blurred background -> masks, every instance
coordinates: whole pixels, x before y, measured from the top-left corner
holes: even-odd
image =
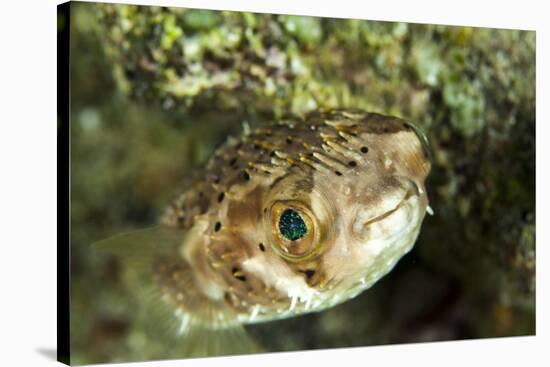
[[[182,190],[184,180],[230,135],[240,135],[244,121],[254,127],[287,115],[301,115],[316,108],[353,107],[403,117],[425,129],[433,149],[433,169],[426,186],[435,215],[426,217],[417,245],[390,274],[355,299],[324,312],[246,327],[268,352],[523,335],[535,334],[535,32],[354,20],[85,3],[72,3],[70,19],[58,18],[58,28],[70,27],[71,37],[71,355],[73,364],[128,361],[179,357],[178,350],[143,326],[141,304],[122,264],[113,256],[92,254],[89,244],[125,230],[143,228],[155,224],[164,207]]]

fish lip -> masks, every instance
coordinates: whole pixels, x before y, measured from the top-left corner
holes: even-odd
[[[411,198],[415,196],[419,197],[420,195],[418,188],[412,181],[413,185],[407,190],[402,200],[392,209],[376,217],[371,219],[363,224],[364,228],[372,224],[380,221],[391,215],[406,205],[407,205]]]

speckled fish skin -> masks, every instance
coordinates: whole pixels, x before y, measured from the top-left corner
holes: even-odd
[[[341,109],[313,113],[302,119],[286,120],[253,131],[229,142],[217,151],[208,163],[202,175],[170,206],[162,219],[164,225],[180,228],[187,232],[176,258],[158,263],[155,270],[166,299],[178,309],[184,323],[215,329],[294,316],[302,313],[320,311],[354,297],[371,286],[392,269],[399,259],[413,247],[428,207],[425,180],[431,168],[425,141],[414,127],[401,119],[350,109]],[[278,217],[284,208],[291,208],[307,219],[308,234],[302,239],[291,242],[280,235]]]

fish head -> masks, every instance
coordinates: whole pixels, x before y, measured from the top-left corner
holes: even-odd
[[[348,167],[337,172],[331,171],[302,170],[295,168],[273,185],[264,201],[263,226],[269,245],[285,264],[293,270],[293,281],[278,280],[278,284],[287,284],[289,293],[309,294],[313,299],[311,310],[323,309],[352,298],[371,286],[394,267],[398,260],[411,250],[417,237],[428,206],[428,200],[424,182],[430,170],[430,157],[426,138],[418,129],[399,119],[376,121],[376,127],[347,131],[356,137],[356,150],[363,153],[360,158],[349,162]],[[326,158],[343,161],[342,155],[327,148]]]

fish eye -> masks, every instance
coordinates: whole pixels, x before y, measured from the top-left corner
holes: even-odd
[[[272,205],[266,217],[269,242],[272,248],[283,258],[290,261],[300,261],[308,259],[317,252],[319,245],[319,228],[315,216],[306,206],[299,202],[293,201],[277,201]]]
[[[292,209],[289,208],[284,210],[279,219],[278,225],[280,234],[285,238],[291,241],[295,241],[303,237],[307,234],[308,229],[306,224],[302,218],[299,213]]]

